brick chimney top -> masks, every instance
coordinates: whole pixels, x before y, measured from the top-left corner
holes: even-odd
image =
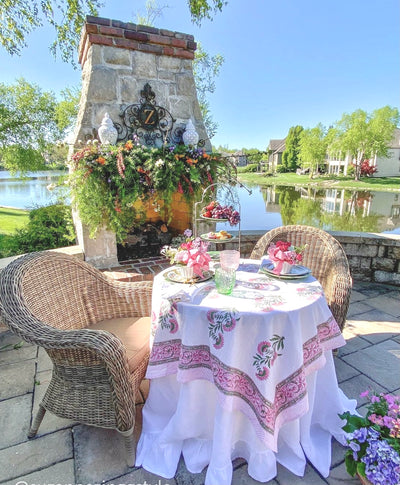
[[[88,50],[91,45],[95,44],[109,46],[131,50],[136,50],[144,52],[186,59],[194,59],[194,53],[197,46],[192,35],[131,23],[127,23],[116,20],[98,17],[87,16],[85,24],[83,28],[79,49],[79,63],[83,66],[85,63]]]

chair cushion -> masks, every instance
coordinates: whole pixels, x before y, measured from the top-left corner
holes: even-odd
[[[126,349],[128,361],[129,369],[133,372],[143,360],[150,349],[150,343],[149,343],[151,323],[149,317],[143,317],[139,318],[135,317],[131,317],[127,318],[117,318],[104,320],[90,326],[90,329],[101,330],[105,330],[113,334],[119,338]]]

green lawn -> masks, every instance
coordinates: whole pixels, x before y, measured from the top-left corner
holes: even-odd
[[[29,211],[16,209],[2,208],[0,206],[0,235],[9,235],[14,233],[17,229],[21,228],[27,224]]]
[[[280,185],[289,185],[287,186],[299,185],[304,187],[311,186],[332,187],[357,190],[392,191],[400,191],[400,177],[373,178],[363,177],[359,182],[350,177],[327,175],[323,175],[310,179],[308,175],[298,175],[294,173],[285,173],[267,176],[259,173],[239,173],[238,176],[240,181],[244,183],[253,183],[261,186]]]

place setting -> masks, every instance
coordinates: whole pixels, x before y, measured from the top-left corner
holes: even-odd
[[[311,274],[311,270],[299,263],[303,260],[303,254],[306,249],[307,245],[299,247],[293,246],[290,242],[282,241],[278,241],[275,243],[271,244],[267,250],[267,257],[263,257],[260,265],[259,272],[275,278],[285,279],[289,280],[305,278]]]

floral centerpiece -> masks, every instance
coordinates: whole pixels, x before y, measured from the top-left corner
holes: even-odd
[[[173,238],[171,246],[164,246],[161,251],[162,254],[169,258],[171,264],[183,265],[192,270],[186,275],[187,279],[190,279],[190,273],[203,278],[203,272],[209,270],[209,265],[211,258],[207,252],[209,243],[204,241],[200,237],[194,238],[190,229],[184,230],[184,239],[181,243],[182,237]],[[177,247],[174,245],[178,243]]]
[[[278,241],[275,243],[271,244],[267,250],[267,253],[274,266],[273,272],[278,275],[290,273],[292,266],[297,264],[301,262],[303,258],[303,253],[307,245],[299,247],[293,246],[290,242],[282,241]]]
[[[217,201],[211,201],[207,206],[202,209],[201,214],[202,217],[208,219],[215,219],[219,220],[224,219],[228,220],[231,226],[237,225],[240,220],[240,216],[238,211],[232,207],[234,206],[222,205]]]
[[[343,429],[348,434],[347,439],[348,449],[345,456],[346,469],[351,476],[358,474],[363,483],[370,483],[374,485],[395,485],[400,484],[400,397],[387,394],[379,394],[365,390],[360,397],[368,397],[367,413],[365,417],[351,414],[347,412],[339,416],[347,422]]]
[[[166,211],[162,214],[165,222],[170,223],[169,207],[174,193],[180,193],[189,200],[207,185],[213,184],[215,180],[227,180],[235,170],[231,162],[218,154],[208,154],[203,149],[182,145],[163,146],[159,148],[142,145],[135,139],[116,145],[102,145],[94,141],[72,155],[69,181],[72,199],[83,223],[89,227],[91,236],[94,236],[98,228],[104,227],[116,233],[118,241],[122,241],[129,230],[143,221],[137,222],[138,215],[135,206],[136,201],[162,200],[163,205],[159,207],[159,211]]]

